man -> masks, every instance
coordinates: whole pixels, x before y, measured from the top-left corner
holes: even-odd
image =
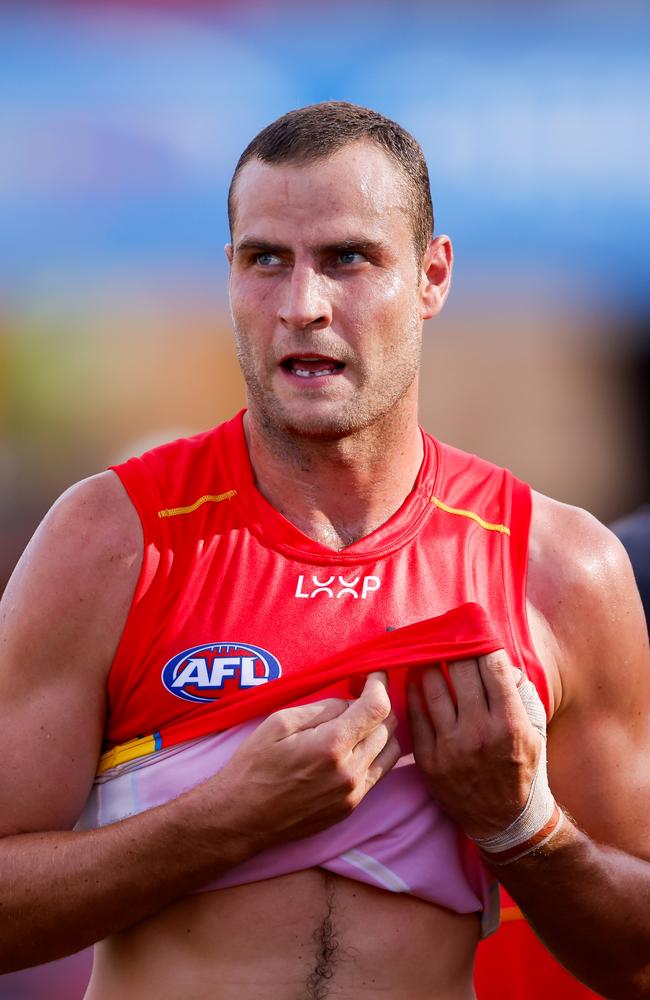
[[[55,506],[33,540],[4,598],[2,623],[3,787],[2,965],[6,968],[43,960],[100,939],[88,999],[158,997],[469,999],[480,912],[489,917],[490,893],[475,845],[561,959],[595,988],[614,997],[650,996],[648,825],[650,677],[643,621],[628,564],[608,532],[587,515],[535,495],[509,474],[432,441],[417,428],[417,377],[423,321],[438,315],[448,294],[452,255],[447,236],[434,238],[427,169],[413,137],[375,112],[335,102],[291,113],[262,132],[241,157],[231,189],[230,297],[238,351],[250,401],[247,413],[205,435],[162,448],[75,487]],[[369,680],[356,700],[347,689],[272,714],[262,723],[241,720],[247,706],[329,668],[351,646]],[[414,622],[451,611],[432,629],[447,667],[423,666],[406,684],[417,767],[409,760],[398,653],[373,661],[372,641],[410,655],[430,634]],[[546,784],[543,711],[523,667],[548,703],[550,784],[563,816]],[[70,832],[89,794],[103,735],[109,743],[78,830]],[[375,662],[391,668],[390,699],[385,676],[370,669]],[[472,604],[480,598],[500,640]]]

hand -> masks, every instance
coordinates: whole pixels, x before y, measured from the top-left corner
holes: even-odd
[[[522,678],[521,672],[511,665],[503,650],[477,659],[449,663],[448,670],[456,699],[456,704],[440,667],[426,667],[421,673],[419,683],[413,676],[407,686],[409,715],[416,761],[426,779],[430,792],[450,818],[471,838],[485,838],[500,834],[517,819],[525,808],[544,742],[531,723],[518,691],[517,680]]]
[[[278,711],[269,716],[245,741],[216,777],[221,788],[225,780],[230,786],[230,802],[236,803],[236,816],[233,821],[256,841],[257,849],[312,834],[330,826],[349,815],[375,783],[394,766],[400,756],[400,748],[394,736],[397,721],[391,710],[385,673],[369,674],[360,697],[351,703],[340,699],[330,699]]]

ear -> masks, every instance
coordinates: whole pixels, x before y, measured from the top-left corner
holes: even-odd
[[[423,258],[419,293],[420,299],[420,315],[423,320],[432,318],[439,314],[446,300],[450,287],[453,262],[453,252],[451,242],[445,234],[431,240]]]
[[[233,247],[231,243],[227,243],[224,247],[224,251],[228,261],[230,267],[232,266],[233,258]]]

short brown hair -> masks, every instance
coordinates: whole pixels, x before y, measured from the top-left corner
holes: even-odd
[[[238,175],[247,162],[254,158],[268,164],[291,163],[305,163],[328,157],[351,143],[367,140],[381,147],[393,160],[401,170],[404,177],[408,211],[412,222],[414,248],[419,261],[423,256],[433,234],[434,220],[428,170],[421,147],[411,134],[395,122],[368,108],[341,101],[329,101],[290,111],[264,128],[249,144],[240,156],[232,178],[228,194],[228,214],[231,236],[233,231],[235,214],[234,189]]]

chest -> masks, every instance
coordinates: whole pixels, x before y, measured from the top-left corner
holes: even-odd
[[[242,526],[167,548],[154,582],[132,613],[109,680],[109,739],[119,741],[154,730],[174,721],[201,702],[211,702],[305,670],[325,657],[396,628],[440,614],[466,601],[478,601],[506,636],[512,636],[500,536],[493,536],[469,524],[462,532],[440,533],[432,517],[417,535],[399,549],[355,557],[345,551],[320,560],[277,550]],[[514,640],[509,653],[517,656]]]

